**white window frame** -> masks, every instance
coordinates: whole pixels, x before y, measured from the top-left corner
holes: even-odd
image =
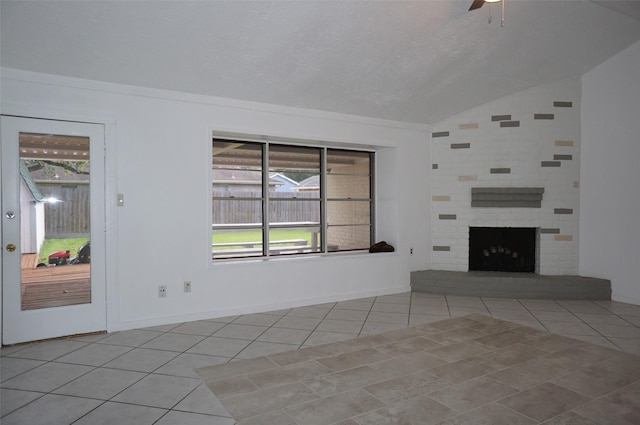
[[[262,202],[262,223],[250,227],[262,229],[262,255],[240,256],[227,256],[220,258],[213,258],[213,249],[210,257],[214,263],[229,261],[282,258],[283,254],[270,254],[269,230],[275,228],[287,228],[316,227],[316,225],[306,224],[291,226],[281,226],[270,224],[269,215],[269,204],[270,200],[268,188],[269,182],[269,146],[274,145],[315,148],[320,150],[320,195],[318,199],[320,203],[320,245],[317,251],[293,254],[287,254],[286,257],[306,256],[322,254],[339,255],[345,253],[349,253],[366,251],[369,246],[356,249],[329,251],[327,239],[329,227],[327,206],[329,201],[365,201],[365,199],[354,199],[328,198],[326,187],[327,161],[327,154],[329,150],[353,152],[363,152],[369,154],[369,244],[374,244],[376,230],[375,211],[376,202],[375,195],[375,170],[376,152],[371,149],[361,149],[333,144],[303,143],[297,143],[286,140],[250,138],[231,135],[214,133],[210,147],[216,140],[236,142],[255,143],[262,145],[262,197],[250,199]],[[215,200],[213,196],[213,185],[210,184],[210,227],[209,241],[212,241],[216,225],[212,223]],[[210,159],[210,177],[208,181],[212,182],[213,164],[213,150]],[[248,227],[238,226],[238,229]]]

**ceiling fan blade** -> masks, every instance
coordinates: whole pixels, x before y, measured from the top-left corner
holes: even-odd
[[[471,11],[479,8],[483,6],[485,2],[485,0],[474,0],[469,9],[469,11]]]

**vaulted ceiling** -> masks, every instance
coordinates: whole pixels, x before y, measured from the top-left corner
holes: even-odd
[[[640,1],[542,0],[506,0],[504,28],[500,28],[500,4],[487,5],[468,13],[471,0],[377,1],[26,1],[0,1],[1,27],[0,63],[2,67],[252,101],[331,111],[400,121],[429,124],[511,93],[548,82],[578,77],[640,39]]]

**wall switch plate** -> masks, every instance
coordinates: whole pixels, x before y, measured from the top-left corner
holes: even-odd
[[[166,297],[166,285],[160,285],[159,288],[159,294],[158,294],[160,298]]]
[[[184,292],[187,293],[191,292],[191,282],[189,281],[185,281],[184,284]]]
[[[117,197],[117,206],[119,207],[123,207],[124,205],[124,195],[122,194],[118,194]]]

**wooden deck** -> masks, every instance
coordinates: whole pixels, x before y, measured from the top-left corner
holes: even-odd
[[[35,268],[38,257],[34,254],[22,254],[21,283],[22,309],[27,310],[77,304],[91,303],[90,282],[90,264],[81,264]]]
[[[28,253],[26,254],[22,254],[21,257],[21,269],[25,269],[36,268],[38,259],[38,255],[34,253]]]

